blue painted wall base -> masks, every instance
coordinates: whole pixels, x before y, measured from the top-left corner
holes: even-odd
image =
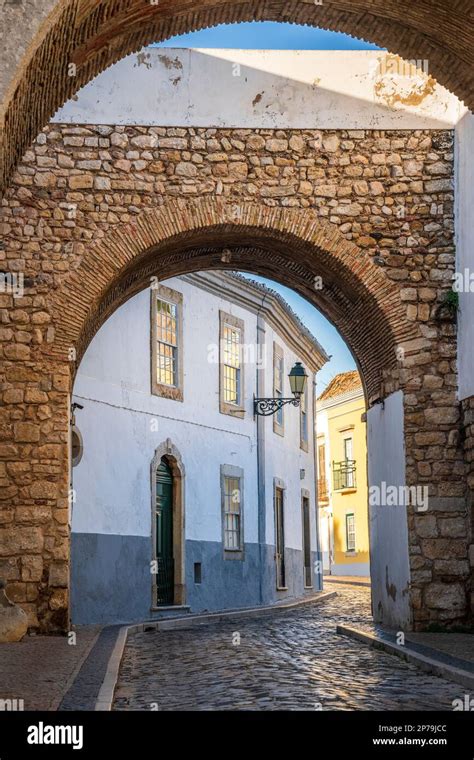
[[[152,577],[150,571],[151,541],[148,537],[99,534],[73,533],[71,553],[71,611],[73,624],[106,624],[132,622],[150,619],[152,603]],[[287,590],[278,592],[275,585],[275,546],[265,545],[262,552],[263,562],[260,568],[259,544],[245,544],[243,560],[224,560],[222,543],[187,540],[185,561],[186,601],[192,612],[212,611],[272,604],[286,598],[299,598],[318,589],[317,582],[311,590],[304,587],[303,559],[302,551],[289,548],[285,550],[286,580]],[[194,563],[201,563],[201,583],[195,583]]]

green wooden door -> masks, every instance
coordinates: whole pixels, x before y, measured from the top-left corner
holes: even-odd
[[[162,459],[156,474],[156,486],[155,547],[157,567],[156,583],[157,593],[156,605],[174,604],[174,568],[173,545],[173,479],[171,470],[166,460]]]

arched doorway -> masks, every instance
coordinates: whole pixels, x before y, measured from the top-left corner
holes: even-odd
[[[155,602],[157,606],[172,605],[174,600],[174,558],[173,525],[173,478],[171,469],[167,462],[166,458],[162,457],[156,471],[155,486],[154,535],[154,560],[156,564],[155,582],[156,594]]]
[[[340,31],[374,42],[408,59],[427,59],[432,75],[472,107],[474,103],[471,72],[473,67],[473,18],[470,3],[461,0],[449,5],[422,0],[415,5],[411,1],[354,0],[350,3],[336,0],[319,5],[310,0],[295,3],[288,0],[183,0],[169,4],[145,2],[141,0],[106,0],[96,3],[85,0],[47,0],[40,11],[32,13],[29,8],[9,8],[6,15],[7,69],[3,111],[4,153],[2,187],[6,184],[19,158],[41,128],[57,109],[81,87],[117,60],[149,43],[218,24],[256,20],[286,21]]]
[[[163,609],[168,606],[185,605],[185,538],[184,467],[180,454],[168,438],[164,443],[157,448],[151,465],[152,523],[151,551],[152,555],[152,593],[151,608]]]

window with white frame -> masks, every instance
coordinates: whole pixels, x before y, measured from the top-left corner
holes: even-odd
[[[157,363],[156,370],[158,383],[176,387],[177,383],[178,353],[178,305],[158,298],[156,311],[157,317]]]
[[[244,334],[244,322],[240,319],[220,311],[220,409],[221,413],[243,418],[244,414],[244,369],[242,361]]]
[[[318,483],[318,497],[319,501],[328,501],[329,497],[329,489],[326,470],[326,444],[324,439],[318,438],[317,455],[318,467],[317,465]]]
[[[221,465],[221,472],[222,527],[224,558],[229,559],[243,559],[243,471],[241,468],[231,465]]]
[[[346,515],[346,552],[354,552],[356,548],[355,522],[355,514],[351,513]]]
[[[241,336],[240,329],[224,323],[223,330],[223,353],[224,375],[224,401],[230,404],[239,405],[241,402],[241,385],[240,381],[241,373],[240,357],[241,353]]]
[[[274,343],[273,362],[273,394],[274,398],[284,398],[284,363],[283,350],[278,344]],[[273,416],[273,430],[282,436],[284,433],[284,411],[281,407]]]
[[[300,403],[300,447],[308,451],[308,393],[306,388],[301,396]]]
[[[152,393],[171,399],[183,401],[182,342],[182,294],[162,285],[151,289],[152,308]]]
[[[226,550],[240,550],[240,478],[224,476],[224,516],[225,520],[224,533],[224,546]]]

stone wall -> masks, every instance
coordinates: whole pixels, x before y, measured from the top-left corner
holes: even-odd
[[[14,266],[21,271],[29,258],[34,277],[42,270],[42,280],[57,285],[83,261],[85,246],[104,239],[117,225],[127,225],[133,238],[139,214],[178,199],[218,198],[233,205],[237,221],[241,205],[252,202],[268,208],[308,209],[358,249],[359,267],[351,260],[347,280],[342,283],[339,270],[326,266],[321,296],[327,313],[348,340],[362,365],[370,401],[398,388],[399,362],[395,361],[394,335],[399,349],[407,352],[405,374],[412,365],[431,361],[432,355],[422,351],[444,339],[442,371],[449,375],[445,384],[454,389],[456,382],[449,360],[455,356],[453,324],[429,326],[450,283],[454,264],[453,231],[453,134],[448,131],[357,131],[203,129],[51,125],[40,134],[16,173],[11,196],[4,209],[5,233],[13,240],[21,240],[22,257]],[[371,293],[388,316],[392,335],[385,334],[373,318],[357,331],[350,310],[368,298],[369,283],[378,278],[382,285]],[[366,348],[370,333],[371,353],[376,355],[387,340],[384,363],[371,361]],[[423,387],[440,393],[437,382],[427,378]],[[48,252],[49,263],[34,254]],[[379,376],[385,372],[385,386],[381,389]]]
[[[373,42],[408,59],[427,59],[431,74],[469,105],[473,105],[473,17],[467,2],[457,3],[447,11],[444,4],[421,0],[415,4],[409,0],[353,0],[342,7],[336,3],[315,4],[312,0],[245,0],[174,0],[173,5],[132,0],[44,0],[26,0],[21,2],[3,2],[1,24],[5,31],[4,75],[1,90],[4,106],[0,115],[0,130],[4,132],[2,171],[2,189],[32,138],[62,104],[102,70],[129,53],[138,50],[144,45],[192,31],[231,22],[266,20],[307,24],[347,33]]]
[[[210,234],[200,244],[202,269],[218,265],[223,248],[236,249],[231,264],[272,276],[298,289],[331,317],[348,340],[360,363],[370,404],[401,388],[404,394],[407,483],[428,486],[433,507],[425,515],[408,510],[412,583],[410,589],[415,626],[434,620],[452,622],[466,619],[469,533],[464,498],[464,466],[460,411],[456,396],[456,326],[442,305],[454,271],[453,222],[453,134],[449,131],[355,131],[204,129],[53,125],[46,127],[26,153],[2,205],[5,269],[26,274],[24,298],[1,294],[2,395],[1,422],[4,499],[0,570],[8,579],[12,595],[33,615],[38,609],[44,628],[65,627],[67,591],[67,404],[75,364],[85,347],[70,324],[97,312],[107,293],[110,305],[93,321],[86,340],[127,293],[114,290],[148,250],[145,273],[158,272],[163,279],[191,267],[189,236],[183,237],[181,271],[166,262],[178,261],[180,245],[170,245],[168,258],[157,258],[154,234],[172,241],[196,221],[205,228],[208,208]],[[257,241],[276,219],[283,237],[280,242]],[[308,276],[322,274],[322,290],[307,286]],[[311,250],[301,242],[310,238],[318,228],[319,242]],[[219,226],[217,201],[230,208]],[[230,228],[234,213],[236,226],[251,218],[239,234]],[[195,203],[198,211],[188,213],[186,205]]]

